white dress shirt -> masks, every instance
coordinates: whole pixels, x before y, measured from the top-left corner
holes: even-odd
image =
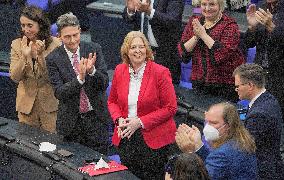
[[[146,63],[143,63],[143,65],[140,65],[142,66],[138,68],[136,72],[135,73],[133,69],[130,65],[129,67],[130,79],[129,87],[128,102],[128,118],[134,118],[138,117],[137,114],[137,105],[139,93],[143,76],[143,74],[145,69]]]
[[[143,124],[139,117],[137,115],[137,106],[138,98],[142,81],[143,76],[146,65],[146,62],[145,62],[138,68],[136,72],[135,73],[133,69],[130,65],[129,67],[130,79],[129,87],[128,102],[128,118],[138,118],[142,127],[143,128],[144,128]]]
[[[249,108],[251,108],[256,99],[267,90],[265,88],[251,100],[249,104]]]

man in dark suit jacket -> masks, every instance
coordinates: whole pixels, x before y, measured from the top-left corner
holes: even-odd
[[[107,137],[108,139],[107,123],[108,115],[106,105],[106,95],[105,91],[108,85],[108,76],[106,70],[106,65],[104,61],[100,45],[95,43],[88,43],[80,42],[80,27],[78,19],[71,13],[62,15],[58,18],[57,23],[59,35],[63,43],[64,44],[48,55],[47,60],[47,64],[50,79],[55,91],[55,95],[59,102],[59,106],[57,124],[57,132],[62,135],[66,141],[78,142],[94,149],[102,153],[107,153]]]
[[[145,2],[140,0],[126,0],[126,6],[124,10],[123,17],[127,22],[133,24],[133,30],[142,30],[141,20],[144,19],[145,23],[149,20],[149,24],[151,27],[151,29],[147,28],[145,33],[152,47],[155,52],[155,62],[162,65],[166,67],[170,70],[174,84],[179,84],[181,67],[177,52],[177,44],[179,40],[181,35],[182,19],[182,15],[184,7],[184,0],[153,0]],[[149,37],[149,33],[154,36]],[[144,15],[144,18],[140,17]],[[148,24],[144,24],[144,26]]]
[[[265,86],[265,72],[261,66],[254,64],[243,64],[235,69],[234,73],[236,90],[238,93],[240,99],[246,99],[250,101],[249,105],[249,109],[245,118],[244,123],[245,126],[255,138],[256,145],[257,149],[256,152],[258,163],[258,175],[259,179],[284,179],[283,173],[284,167],[280,152],[281,124],[283,120],[281,113],[281,109],[276,99],[273,95],[266,91]]]

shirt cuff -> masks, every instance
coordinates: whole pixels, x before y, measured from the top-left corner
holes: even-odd
[[[223,46],[220,41],[218,41],[216,40],[213,45],[211,49],[211,51],[214,51],[218,49],[223,48]]]
[[[82,81],[79,77],[79,74],[77,77],[78,82],[82,85],[85,83],[85,80]]]
[[[204,146],[204,143],[201,143],[203,144],[194,151],[197,152]]]
[[[139,117],[138,119],[141,125],[142,129],[144,129],[144,127],[143,123]]]
[[[152,9],[151,12],[152,13],[148,16],[147,14],[147,16],[150,21],[153,17],[155,12],[155,9]]]
[[[93,71],[93,72],[88,75],[93,76],[94,76],[95,72],[96,74],[96,70],[95,65]]]

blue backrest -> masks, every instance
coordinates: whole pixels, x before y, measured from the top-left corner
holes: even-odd
[[[247,63],[253,63],[255,58],[256,52],[256,47],[252,47],[254,48],[249,48],[248,50],[247,59]]]

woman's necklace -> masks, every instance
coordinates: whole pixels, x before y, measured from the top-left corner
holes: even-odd
[[[205,22],[204,27],[207,29],[209,29],[216,25],[220,20],[222,17],[222,12],[218,17],[213,23],[209,24],[207,23],[209,22]]]

